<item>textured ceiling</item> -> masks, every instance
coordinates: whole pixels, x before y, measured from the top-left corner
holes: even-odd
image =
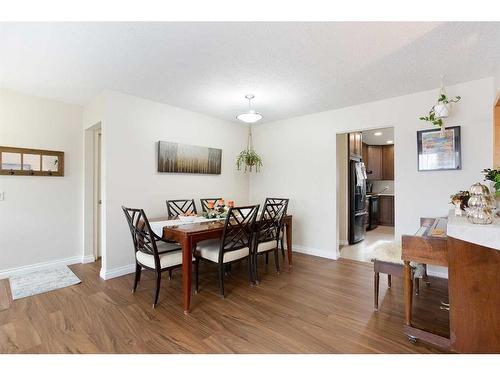
[[[436,88],[443,74],[448,85],[493,75],[495,68],[500,66],[500,23],[381,23],[330,22],[326,23],[0,23],[0,85],[30,94],[84,104],[105,88],[162,102],[190,110],[233,121],[236,114],[246,108],[245,94],[255,93],[254,108],[263,114],[265,122]]]

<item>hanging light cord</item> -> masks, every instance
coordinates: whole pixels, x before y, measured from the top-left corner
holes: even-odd
[[[253,141],[252,137],[251,126],[249,126],[248,129],[247,147],[247,149],[248,151],[253,150]]]

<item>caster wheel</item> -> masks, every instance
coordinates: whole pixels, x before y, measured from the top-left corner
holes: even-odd
[[[412,336],[408,336],[408,339],[410,343],[415,344],[417,343],[417,338]]]

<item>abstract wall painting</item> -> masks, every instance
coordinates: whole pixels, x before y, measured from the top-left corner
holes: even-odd
[[[158,172],[167,173],[182,173],[205,174],[221,174],[221,164],[222,150],[220,149],[162,141],[158,141]]]

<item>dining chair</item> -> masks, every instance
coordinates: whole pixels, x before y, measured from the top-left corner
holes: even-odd
[[[265,203],[265,205],[269,203],[272,204],[285,204],[285,209],[284,216],[286,216],[287,209],[288,207],[289,199],[283,198],[266,198]],[[285,229],[284,224],[284,220],[283,222],[280,229],[280,241],[282,256],[284,260],[285,258],[284,235]],[[266,254],[266,264],[268,260],[267,255]]]
[[[153,308],[155,308],[158,302],[161,280],[161,275],[163,271],[169,271],[182,266],[182,252],[179,244],[160,241],[159,237],[155,235],[150,226],[149,221],[143,209],[129,208],[122,206],[132,237],[134,248],[136,267],[134,283],[132,291],[134,294],[141,277],[142,268],[155,272],[156,278],[156,288],[154,294]]]
[[[226,217],[223,232],[221,239],[207,240],[198,242],[194,255],[196,259],[195,266],[195,283],[196,293],[199,289],[199,260],[204,259],[218,264],[219,288],[220,295],[224,298],[224,268],[236,261],[247,258],[248,262],[248,275],[250,284],[253,281],[251,252],[254,227],[257,215],[259,209],[259,205],[246,206],[230,208]]]
[[[197,214],[197,210],[195,204],[194,199],[181,199],[177,200],[166,200],[167,209],[167,213],[169,217],[181,215],[189,213]]]
[[[286,202],[278,203],[272,203],[266,200],[266,202],[260,218],[255,225],[253,249],[252,254],[253,258],[254,276],[256,282],[259,282],[258,269],[258,256],[262,254],[266,254],[266,263],[267,265],[269,252],[274,251],[275,265],[278,275],[280,270],[279,265],[279,258],[278,247],[283,220],[286,213]]]
[[[204,198],[200,199],[200,200],[202,212],[208,212],[208,203],[211,202],[218,202],[216,201],[223,199],[221,198]]]

